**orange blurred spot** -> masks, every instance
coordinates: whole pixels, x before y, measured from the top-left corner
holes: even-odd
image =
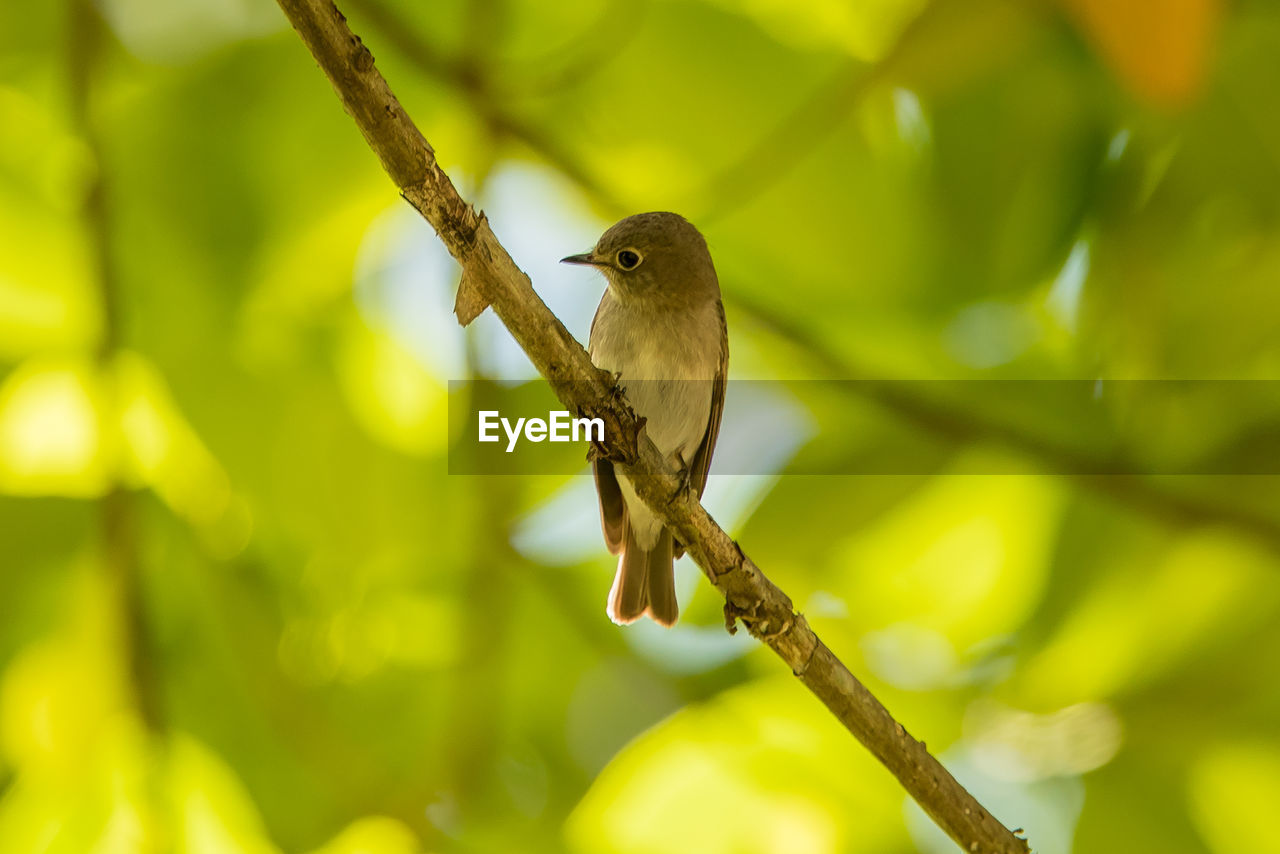
[[[1059,0],[1110,68],[1133,93],[1146,100],[1169,108],[1184,105],[1201,92],[1222,12],[1222,0]]]

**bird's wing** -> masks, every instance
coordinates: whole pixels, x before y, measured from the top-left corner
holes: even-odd
[[[624,543],[626,523],[626,507],[611,462],[603,459],[593,460],[594,478],[599,501],[602,531],[609,553],[616,555],[621,551]]]
[[[726,390],[728,359],[727,326],[722,302],[717,300],[716,306],[720,327],[720,340],[722,344],[719,363],[712,387],[712,400],[706,433],[690,465],[690,481],[700,499],[705,488],[712,456],[717,439],[722,417]],[[674,552],[676,558],[684,554],[684,545],[676,541]]]
[[[625,504],[611,462],[604,459],[597,459],[592,462],[595,485],[599,500],[602,531],[609,553],[616,555],[623,549],[627,517]],[[609,296],[607,290],[593,318],[589,335],[589,342],[594,336],[595,328]]]

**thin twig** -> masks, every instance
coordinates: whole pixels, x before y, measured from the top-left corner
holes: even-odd
[[[1124,456],[1097,454],[1086,448],[1048,438],[987,415],[978,408],[940,401],[913,391],[908,383],[878,380],[811,333],[784,312],[739,294],[732,305],[754,324],[789,345],[829,376],[859,381],[836,384],[843,393],[871,401],[939,437],[959,442],[995,442],[1043,463],[1047,474],[1063,474],[1092,491],[1121,500],[1175,526],[1210,523],[1228,525],[1259,540],[1264,545],[1280,553],[1280,523],[1265,511],[1243,506],[1233,506],[1158,487],[1149,476],[1141,475],[1142,465]]]
[[[560,143],[500,104],[493,82],[473,61],[457,60],[445,56],[395,10],[376,0],[352,0],[351,5],[378,30],[379,34],[405,58],[423,72],[448,83],[467,99],[474,111],[497,139],[515,141],[552,166],[600,204],[612,210],[620,209],[620,205],[610,192],[563,149]]]
[[[403,196],[429,221],[450,253],[464,266],[458,307],[472,317],[488,303],[568,409],[606,421],[606,452],[634,482],[638,494],[687,546],[689,553],[726,598],[726,614],[741,619],[754,636],[766,643],[831,711],[900,781],[916,801],[966,852],[1027,852],[1027,843],[996,821],[890,713],[818,638],[784,592],[771,583],[709,515],[640,429],[641,425],[608,374],[595,369],[585,351],[535,293],[530,282],[494,236],[484,216],[465,203],[437,162],[427,141],[405,113],[374,64],[372,56],[330,0],[278,0],[280,4]]]
[[[495,58],[498,65],[496,75],[505,83],[501,93],[510,97],[538,97],[582,85],[623,54],[631,43],[642,33],[652,0],[611,0],[591,23],[567,42],[546,47],[542,55],[525,60],[503,62],[502,58]]]
[[[936,15],[938,0],[934,0],[912,19],[884,55],[872,63],[848,61],[752,145],[741,157],[709,181],[701,196],[713,201],[713,206],[698,215],[697,222],[705,224],[737,210],[782,178],[824,139],[846,122],[860,103],[898,68],[901,58],[910,51]]]
[[[883,384],[860,382],[840,386],[848,394],[873,400],[890,412],[942,437],[1000,442],[1045,463],[1048,471],[1067,474],[1083,487],[1121,501],[1170,524],[1209,523],[1229,525],[1280,551],[1280,521],[1265,513],[1170,491],[1147,478],[1090,474],[1106,468],[1070,448],[1049,442],[969,408],[962,408]],[[445,59],[392,10],[368,0],[353,0],[385,39],[424,72],[466,94],[477,113],[485,117],[493,131],[521,143],[571,181],[605,211],[620,216],[628,211],[554,141],[498,104],[490,92],[474,85],[474,80],[462,72],[460,64]],[[852,104],[833,102],[836,97],[856,100],[868,92],[875,81],[884,79],[905,52],[914,49],[929,15],[927,8],[904,31],[892,49],[875,65],[840,73],[796,108],[794,115],[829,112],[831,116],[846,115]],[[869,373],[818,340],[777,311],[739,293],[726,295],[726,302],[740,315],[792,345],[797,352],[841,378],[871,379]],[[753,145],[753,153],[723,172],[716,183],[749,182],[756,171],[749,166],[775,147],[786,144],[788,123],[784,123]],[[1105,464],[1136,471],[1140,467],[1126,465],[1124,460],[1108,460]]]

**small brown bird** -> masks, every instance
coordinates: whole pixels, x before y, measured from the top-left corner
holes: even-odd
[[[727,331],[718,280],[706,242],[695,227],[676,213],[654,212],[626,217],[605,232],[591,252],[562,259],[566,263],[591,265],[603,272],[608,283],[590,330],[589,352],[596,366],[615,373],[636,413],[645,418],[645,432],[674,467],[685,472],[700,497],[703,491],[723,412],[728,356]],[[672,562],[685,551],[657,516],[640,501],[627,477],[616,474],[612,462],[597,459],[593,464],[604,538],[611,554],[620,556],[607,607],[608,616],[618,624],[630,624],[645,614],[664,627],[674,624],[678,615]]]

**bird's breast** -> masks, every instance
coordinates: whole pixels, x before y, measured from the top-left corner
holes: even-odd
[[[721,331],[718,312],[713,302],[696,311],[651,311],[642,306],[625,306],[606,294],[591,332],[589,351],[595,365],[620,375],[620,382],[636,412],[646,418],[646,431],[659,449],[669,456],[677,453],[687,463],[703,438],[710,415],[712,384],[721,364]]]

